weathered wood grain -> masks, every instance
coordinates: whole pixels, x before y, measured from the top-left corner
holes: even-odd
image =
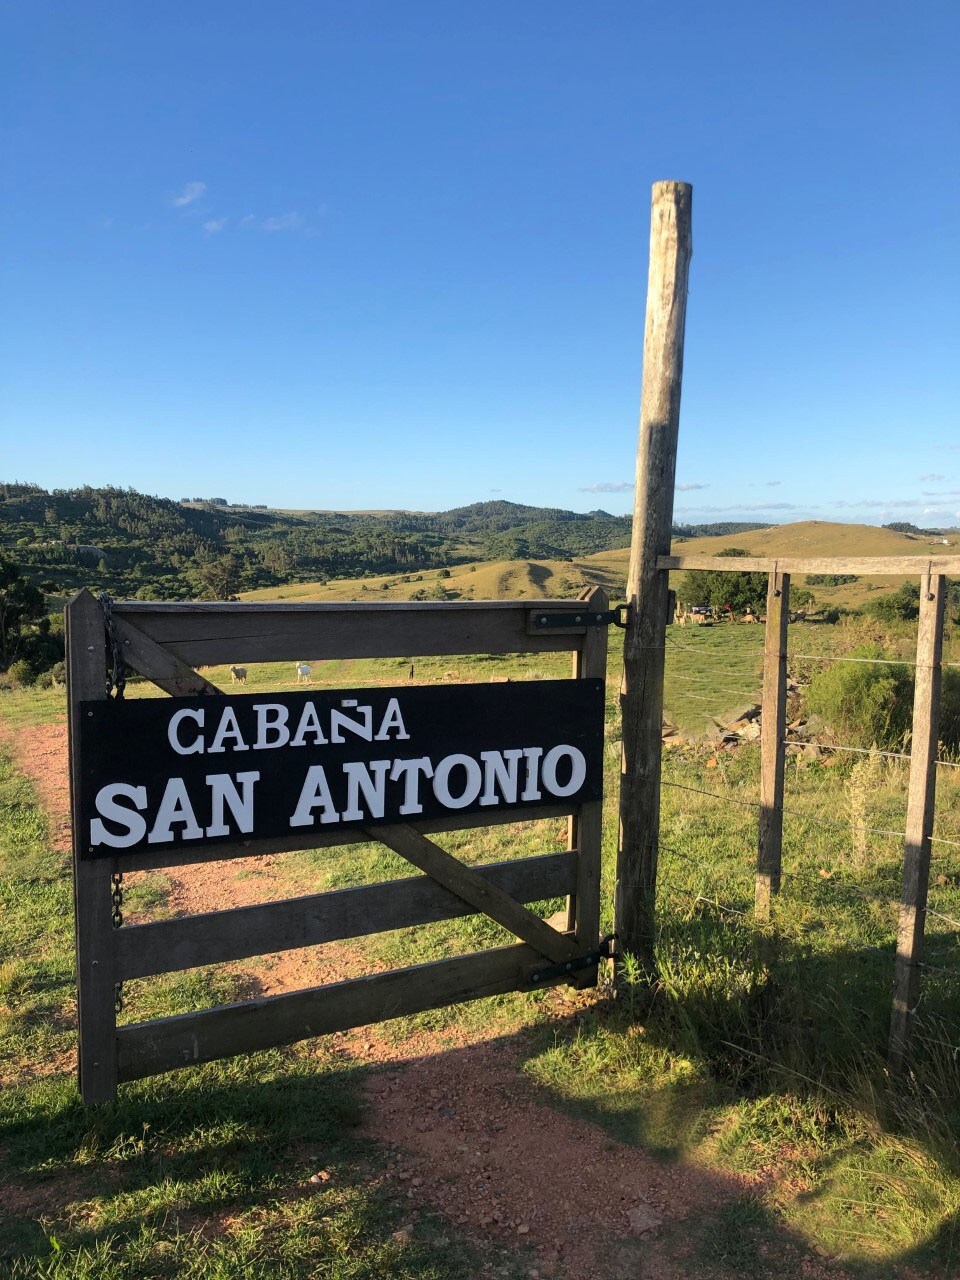
[[[424,875],[291,899],[127,927],[118,932],[117,966],[121,978],[136,978],[307,946],[466,916],[475,909]],[[476,873],[521,903],[570,893],[576,884],[577,855],[571,851],[475,867]]]
[[[919,998],[930,862],[930,842],[935,816],[936,778],[941,701],[943,628],[947,582],[942,574],[922,578],[917,648],[914,704],[903,877],[894,978],[894,991],[889,1046],[889,1061],[892,1072],[901,1072],[906,1065],[912,1022]]]
[[[70,749],[70,776],[79,1039],[78,1065],[81,1094],[87,1106],[107,1101],[116,1097],[117,1081],[115,987],[115,931],[112,920],[111,876],[117,864],[113,858],[87,862],[80,859],[83,836],[79,820],[80,763],[77,742],[81,702],[105,699],[106,645],[103,613],[96,599],[85,588],[65,606],[68,718]]]
[[[262,604],[181,604],[168,606],[136,602],[116,603],[114,612],[191,666],[236,662],[318,660],[346,657],[373,658],[484,653],[561,652],[577,648],[582,628],[559,634],[527,634],[529,610],[569,611],[575,601],[522,601],[448,602],[440,608],[429,602]]]
[[[581,953],[595,949],[599,941],[601,861],[602,853],[602,800],[587,802],[568,819],[568,848],[578,850],[577,882],[576,891],[568,903],[568,928],[574,930]],[[575,679],[606,678],[608,633],[607,627],[594,627],[585,634],[579,650],[574,654],[573,673]],[[591,612],[604,612],[608,607],[608,597],[601,588],[589,588],[582,593],[581,600]]]
[[[653,187],[642,393],[631,550],[626,596],[632,608],[625,635],[622,691],[623,743],[615,916],[618,952],[633,952],[653,971],[654,901],[657,876],[665,630],[668,622],[668,576],[660,570],[659,559],[670,552],[689,267],[692,254],[692,187],[682,182],[660,182]]]
[[[399,825],[373,828],[368,833],[419,868],[434,880],[477,910],[487,915],[554,962],[564,962],[578,956],[579,948],[575,939],[554,929],[543,920],[484,877],[432,842],[411,826]]]
[[[168,650],[154,641],[127,619],[117,616],[113,621],[122,645],[125,662],[171,696],[222,695],[223,691]]]
[[[527,985],[543,963],[537,951],[522,944],[425,964],[330,985],[124,1027],[118,1033],[120,1080],[132,1080],[194,1064],[262,1049],[495,994],[505,993]],[[557,985],[563,978],[543,980],[538,985]]]
[[[665,570],[707,570],[721,572],[774,572],[778,570],[792,575],[821,574],[844,574],[918,577],[926,572],[960,577],[960,556],[832,557],[799,557],[795,556],[727,558],[701,554],[675,555],[664,554],[658,557],[658,568]]]
[[[757,865],[755,887],[755,916],[760,921],[769,921],[771,912],[771,895],[779,893],[781,880],[786,709],[787,644],[789,615],[790,575],[773,571],[769,576],[767,597],[761,731],[761,775]]]
[[[124,854],[122,864],[125,870],[135,871],[153,870],[242,857],[258,856],[302,850],[339,847],[344,845],[369,843],[372,838],[361,829],[354,828],[338,831],[308,830],[291,836],[258,840],[229,842],[221,845],[174,850]],[[571,813],[571,804],[558,803],[533,810],[511,808],[439,818],[416,823],[416,829],[425,834],[566,817]]]

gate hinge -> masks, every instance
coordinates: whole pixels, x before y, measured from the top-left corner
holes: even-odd
[[[613,935],[607,935],[601,941],[597,949],[567,961],[543,966],[530,975],[530,983],[536,984],[557,978],[589,968],[597,966],[602,959],[611,957],[611,946],[613,939]]]
[[[534,611],[531,615],[531,625],[534,630],[546,630],[556,628],[570,628],[580,626],[607,626],[612,625],[622,628],[627,626],[631,608],[630,603],[620,603],[605,611],[596,611],[585,609],[572,612]]]

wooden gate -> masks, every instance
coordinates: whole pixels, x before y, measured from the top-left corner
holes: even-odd
[[[351,830],[313,830],[270,839],[237,839],[232,845],[90,857],[80,819],[82,777],[79,743],[82,716],[93,716],[89,705],[109,697],[103,673],[114,656],[175,698],[224,695],[195,668],[230,663],[366,658],[571,651],[574,679],[605,679],[609,615],[604,592],[592,588],[575,601],[349,604],[202,604],[114,603],[108,610],[86,590],[66,606],[81,1093],[88,1105],[113,1098],[120,1082],[489,995],[562,983],[594,985],[600,956],[599,919],[601,800],[553,804]],[[458,917],[483,912],[521,940],[511,945],[322,986],[145,1022],[117,1026],[117,985],[132,979]],[[359,842],[379,841],[425,873],[410,878],[242,908],[115,928],[112,893],[118,874],[210,860]],[[568,818],[567,850],[471,868],[428,837],[445,830],[561,815]],[[559,895],[568,897],[567,928],[556,930],[523,904]]]

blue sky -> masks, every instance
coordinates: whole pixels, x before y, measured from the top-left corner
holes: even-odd
[[[287,507],[437,509],[496,497],[580,509],[629,510],[636,441],[651,182],[670,177],[694,184],[694,235],[676,507],[678,519],[831,519],[960,524],[958,149],[960,111],[960,7],[954,1],[769,3],[519,0],[460,3],[294,0],[146,4],[36,1],[6,7],[3,44],[2,405],[2,479],[29,479],[49,487],[113,483],[174,497],[210,495]]]

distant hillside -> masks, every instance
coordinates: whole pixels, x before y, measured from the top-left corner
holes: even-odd
[[[725,534],[687,540],[676,548],[677,554],[712,554],[730,547],[739,547],[757,556],[797,555],[824,556],[868,556],[960,554],[960,539],[950,533],[922,536],[869,525],[835,523],[824,521],[805,521],[756,529],[748,534],[733,535]],[[955,547],[953,552],[944,547],[944,538]]]
[[[85,585],[121,596],[159,599],[224,598],[242,591],[291,583],[430,570],[475,561],[569,559],[629,543],[631,521],[602,512],[581,513],[502,502],[479,503],[445,512],[294,512],[228,505],[223,498],[175,501],[144,495],[130,489],[86,487],[48,492],[33,484],[0,484],[0,547],[50,594],[68,594]]]
[[[350,598],[369,580],[370,589],[403,596],[438,589],[475,598],[505,595],[569,595],[575,587],[595,581],[616,594],[625,586],[631,518],[598,510],[585,513],[499,501],[477,503],[441,512],[297,512],[227,505],[224,499],[171,501],[127,489],[86,487],[48,492],[32,484],[0,483],[0,548],[50,595],[69,595],[83,585],[122,597],[169,599],[222,598],[263,589],[290,599],[298,583],[314,595],[329,582],[329,598]],[[865,526],[814,521],[778,526],[728,522],[675,528],[676,550],[713,554],[734,545],[756,555],[863,555],[943,553],[943,537]],[[889,580],[836,587],[845,603]],[[827,584],[819,595],[832,598]]]

